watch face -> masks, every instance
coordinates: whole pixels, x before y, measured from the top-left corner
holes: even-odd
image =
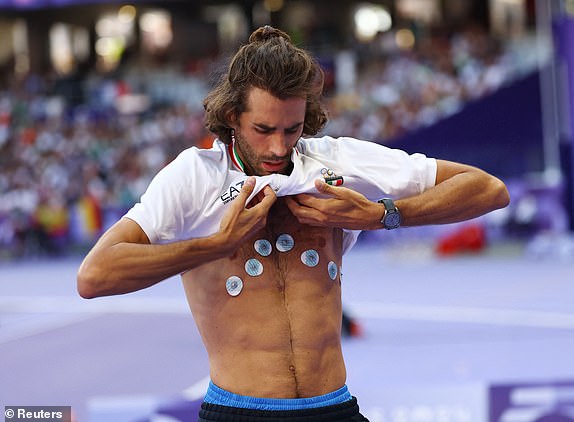
[[[386,215],[385,222],[385,226],[388,228],[396,228],[400,226],[401,221],[401,217],[399,213],[395,212],[394,213],[390,213]]]

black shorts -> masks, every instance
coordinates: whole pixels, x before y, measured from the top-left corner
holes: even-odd
[[[359,407],[354,396],[351,400],[334,405],[316,408],[283,411],[283,410],[272,411],[264,410],[254,410],[224,406],[204,402],[201,407],[198,422],[260,422],[269,421],[278,422],[282,421],[299,422],[368,422],[366,418],[359,413]]]

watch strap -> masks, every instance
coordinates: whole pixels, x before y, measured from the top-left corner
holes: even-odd
[[[386,212],[391,212],[389,211],[397,210],[396,205],[395,207],[394,201],[390,198],[383,198],[378,201],[378,202],[383,204],[385,207]]]

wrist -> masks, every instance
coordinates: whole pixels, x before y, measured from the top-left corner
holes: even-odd
[[[224,258],[229,256],[233,254],[237,248],[234,242],[231,241],[230,237],[225,235],[226,234],[222,232],[218,232],[206,238],[209,242],[208,248],[214,251],[215,255],[217,255],[216,259]]]
[[[398,229],[402,224],[402,216],[398,208],[394,202],[391,198],[384,198],[376,202],[383,205],[383,214],[380,220],[380,226],[388,230]]]

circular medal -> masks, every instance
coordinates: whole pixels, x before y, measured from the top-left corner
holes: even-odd
[[[318,252],[312,249],[304,251],[301,255],[301,260],[306,266],[311,267],[315,267],[319,262],[319,256]]]
[[[268,240],[264,239],[260,239],[255,241],[254,246],[256,252],[262,256],[266,257],[270,255],[272,251],[272,246],[270,242]]]
[[[260,261],[254,258],[250,258],[252,259],[247,260],[245,264],[245,270],[249,275],[253,277],[261,275],[263,271],[263,266]]]
[[[243,286],[243,283],[241,279],[237,276],[232,276],[227,279],[226,284],[226,289],[229,295],[234,296],[235,296],[239,295],[242,290]]]
[[[279,235],[276,241],[276,248],[281,252],[286,252],[292,249],[294,245],[294,240],[292,236],[288,234],[282,234],[280,235]]]
[[[331,260],[328,264],[328,272],[331,279],[334,280],[336,279],[338,273],[338,269],[336,263],[332,261]]]

